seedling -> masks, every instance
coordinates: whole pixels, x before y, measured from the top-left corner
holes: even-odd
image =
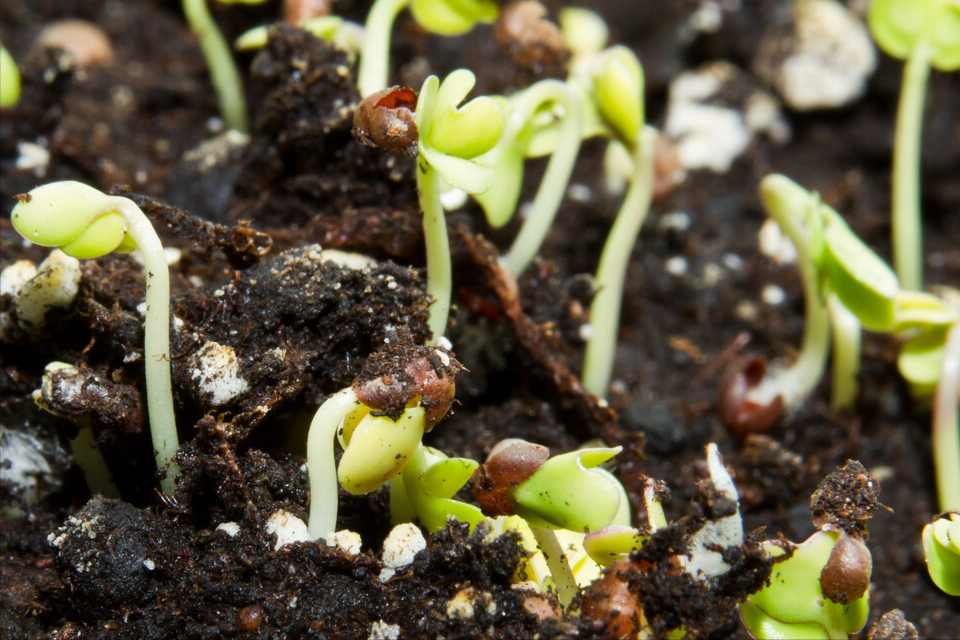
[[[308,531],[313,539],[326,538],[336,528],[338,481],[350,493],[364,494],[375,490],[395,477],[421,447],[421,439],[448,411],[454,396],[454,376],[462,367],[444,351],[431,349],[429,353],[414,357],[399,371],[385,373],[368,380],[357,380],[353,385],[334,394],[320,406],[310,425],[307,442],[307,452],[311,497]],[[338,468],[334,463],[333,440],[335,434],[344,450]]]
[[[532,260],[550,229],[565,192],[580,147],[582,126],[580,101],[567,84],[556,80],[542,80],[506,99],[506,126],[498,144],[476,161],[492,168],[496,176],[494,187],[474,196],[484,209],[488,222],[495,228],[507,223],[516,210],[523,178],[524,161],[536,129],[557,127],[558,135],[546,171],[535,196],[529,213],[511,247],[502,260],[509,272],[519,275]],[[547,122],[540,123],[541,116],[547,116]]]
[[[212,82],[219,99],[222,117],[227,128],[246,134],[249,130],[246,102],[241,78],[229,45],[219,30],[207,6],[207,0],[182,0],[182,9],[191,28],[197,37],[208,66]],[[226,3],[260,4],[266,0],[219,0]]]
[[[427,293],[432,297],[430,325],[434,343],[445,333],[449,314],[452,285],[449,243],[441,199],[441,179],[470,194],[481,193],[492,187],[495,172],[473,160],[494,147],[504,130],[504,115],[499,103],[488,97],[479,97],[458,108],[475,83],[474,73],[462,68],[451,73],[442,84],[436,76],[427,77],[418,97],[411,89],[397,87],[375,93],[360,103],[354,119],[354,135],[364,143],[396,155],[416,156],[418,164],[417,179],[418,194],[423,215],[427,262]]]
[[[461,522],[469,523],[471,529],[484,519],[482,511],[473,505],[452,498],[470,480],[480,463],[464,458],[449,458],[438,450],[431,447],[419,446],[401,472],[399,482],[391,481],[391,511],[394,524],[413,519],[397,514],[397,505],[400,500],[405,501],[412,516],[417,518],[428,531],[435,532],[443,528],[451,516]]]
[[[527,522],[547,562],[562,604],[568,605],[579,589],[566,556],[554,532],[555,528],[581,532],[598,531],[609,525],[622,514],[621,505],[624,495],[622,487],[610,473],[596,467],[618,453],[622,448],[588,448],[548,458],[546,447],[515,439],[502,441],[491,452],[475,487],[475,495],[486,515],[518,515]]]
[[[960,596],[960,513],[953,512],[942,515],[924,527],[922,535],[924,552],[929,573],[934,583],[942,590],[951,596]]]
[[[19,99],[21,88],[21,83],[19,71],[13,58],[5,48],[0,45],[0,108],[6,108],[15,106]]]
[[[960,416],[958,416],[958,397],[960,397],[960,322],[955,322],[948,332],[946,341],[943,347],[939,378],[934,396],[932,445],[938,492],[938,499],[941,510],[960,510]],[[954,540],[960,546],[960,528],[954,527]]]
[[[905,61],[894,144],[892,191],[892,236],[895,268],[904,289],[915,291],[922,290],[922,246],[920,204],[920,150],[923,110],[927,81],[931,65],[942,71],[960,70],[960,6],[949,0],[874,0],[869,7],[868,23],[874,38],[882,49],[890,55]]]
[[[365,25],[364,45],[358,75],[357,85],[362,97],[366,97],[387,87],[391,30],[396,17],[403,8],[409,6],[416,21],[427,30],[440,35],[451,36],[467,33],[478,23],[492,23],[499,13],[499,5],[492,0],[376,0],[368,13]]]
[[[20,196],[11,213],[13,227],[28,240],[42,246],[57,246],[66,254],[80,259],[100,257],[114,251],[128,251],[138,248],[143,256],[146,279],[146,306],[144,332],[144,360],[147,394],[147,403],[152,439],[158,468],[167,472],[160,485],[167,495],[174,491],[179,467],[172,462],[178,443],[171,385],[169,331],[169,281],[168,268],[160,240],[147,218],[135,203],[126,198],[106,195],[94,188],[75,181],[60,181],[38,187]]]
[[[597,291],[590,309],[591,334],[587,342],[582,375],[583,387],[600,397],[605,397],[612,374],[620,317],[623,287],[631,252],[643,223],[649,211],[653,193],[655,129],[644,124],[643,79],[642,67],[634,54],[624,47],[612,47],[599,55],[592,69],[592,95],[600,115],[609,128],[610,136],[629,150],[633,169],[628,189],[602,251],[595,279]]]
[[[865,544],[854,535],[834,529],[826,525],[801,544],[788,546],[793,555],[774,566],[768,586],[751,596],[741,606],[741,619],[753,638],[818,639],[846,639],[865,625],[869,611],[869,582],[872,569],[871,555]],[[763,543],[769,554],[774,557],[784,556],[787,552],[781,541]]]

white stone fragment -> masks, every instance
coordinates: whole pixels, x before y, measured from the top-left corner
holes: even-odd
[[[29,333],[39,333],[44,325],[44,319],[47,311],[53,308],[70,308],[78,292],[81,276],[80,261],[55,248],[46,259],[40,264],[34,277],[22,284],[17,293],[15,306],[20,327]]]
[[[332,533],[326,538],[326,544],[330,547],[335,547],[347,552],[347,553],[353,556],[360,554],[362,542],[361,537],[358,533],[345,529],[340,531]]]
[[[234,522],[226,522],[218,525],[216,529],[218,531],[220,531],[231,537],[235,537],[239,534],[240,528],[238,523]]]
[[[381,573],[380,579],[385,582],[394,576],[397,569],[404,567],[412,563],[417,553],[426,548],[426,541],[419,527],[411,523],[403,523],[393,528],[385,540],[381,561],[385,568]]]
[[[59,488],[61,482],[54,475],[49,462],[43,452],[47,448],[33,435],[5,428],[0,425],[0,481],[16,486],[14,493],[20,494],[26,504],[35,504],[53,489]]]
[[[377,266],[377,260],[370,256],[353,252],[347,252],[335,249],[325,249],[320,252],[321,260],[332,262],[343,268],[360,271]]]
[[[805,0],[793,3],[794,19],[792,33],[785,37],[782,28],[772,28],[762,37],[755,64],[758,74],[774,86],[787,105],[799,111],[840,107],[855,101],[864,93],[868,78],[876,68],[877,56],[866,27],[861,19],[835,0]]]
[[[782,287],[768,283],[763,289],[761,293],[761,298],[767,305],[776,306],[783,304],[786,299],[786,294]]]
[[[673,256],[664,263],[665,270],[672,275],[677,276],[683,276],[688,270],[688,261],[682,256]]]
[[[142,562],[143,566],[149,571],[153,571],[156,567],[155,566],[155,562],[150,559],[144,559]]]
[[[46,147],[39,144],[23,141],[18,141],[17,146],[18,157],[15,162],[15,168],[19,170],[32,171],[35,177],[41,178],[45,176],[50,162],[50,152]]]
[[[697,70],[682,73],[670,83],[667,115],[664,131],[667,136],[675,141],[677,154],[682,166],[687,169],[709,169],[718,173],[725,173],[750,142],[751,135],[740,112],[734,109],[704,103],[719,91],[723,84],[733,77],[733,68],[729,65],[718,63],[704,66]]]
[[[233,348],[208,340],[191,359],[192,372],[191,380],[195,382],[199,394],[206,399],[211,406],[216,407],[224,405],[249,389],[247,381],[239,375],[240,363]]]
[[[387,623],[382,619],[371,624],[370,632],[367,640],[398,640],[400,636],[400,626]]]
[[[19,260],[5,267],[0,274],[0,295],[9,295],[15,297],[24,284],[31,279],[37,274],[37,268],[35,264],[28,260]]]
[[[289,544],[307,541],[311,539],[308,532],[306,524],[301,520],[292,514],[282,509],[273,513],[266,523],[265,529],[268,534],[276,535],[276,542],[273,549],[277,550]]]

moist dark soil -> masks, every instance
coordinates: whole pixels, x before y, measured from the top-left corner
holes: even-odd
[[[362,554],[309,542],[276,549],[265,523],[279,508],[305,519],[309,503],[304,447],[308,418],[324,398],[367,374],[375,353],[418,349],[428,339],[423,240],[412,163],[358,144],[350,133],[357,94],[348,57],[296,28],[277,28],[264,51],[240,55],[253,130],[246,146],[224,135],[199,48],[174,1],[9,0],[0,5],[0,36],[24,75],[22,100],[0,118],[0,269],[22,259],[39,263],[49,252],[22,240],[8,222],[15,196],[45,182],[72,178],[134,199],[152,219],[165,246],[180,250],[173,266],[173,375],[183,471],[175,495],[159,495],[148,432],[142,362],[143,269],[130,255],[84,261],[80,291],[72,308],[49,313],[43,334],[7,331],[0,360],[0,407],[3,430],[36,437],[52,473],[40,479],[42,500],[27,505],[15,485],[4,482],[0,530],[0,636],[7,638],[378,638],[399,624],[401,638],[612,638],[630,626],[613,597],[640,598],[657,633],[683,625],[693,637],[746,638],[734,606],[763,581],[770,567],[746,545],[723,584],[707,590],[669,569],[687,533],[715,511],[702,485],[704,444],[716,441],[737,482],[746,529],[754,540],[782,537],[799,542],[812,533],[811,496],[823,478],[854,458],[883,486],[869,520],[846,514],[868,530],[873,566],[870,628],[886,612],[899,608],[924,638],[958,637],[960,601],[937,590],[925,572],[919,532],[937,510],[930,455],[930,413],[896,376],[896,343],[874,335],[865,336],[862,393],[855,414],[831,411],[827,382],[797,411],[762,437],[734,438],[721,426],[715,393],[725,365],[740,354],[789,360],[802,332],[803,300],[796,267],[779,265],[759,252],[756,236],[764,219],[757,195],[758,180],[777,171],[820,193],[880,255],[889,258],[889,174],[901,63],[883,56],[864,97],[843,109],[784,113],[792,132],[789,142],[758,137],[725,174],[697,171],[658,196],[634,252],[626,285],[612,394],[602,403],[578,384],[591,273],[620,201],[604,189],[601,143],[586,141],[575,172],[576,197],[567,197],[539,258],[515,284],[496,262],[517,228],[490,229],[474,204],[448,216],[455,276],[455,306],[448,334],[461,364],[454,409],[425,439],[449,455],[484,459],[496,441],[519,436],[563,453],[596,438],[624,448],[612,469],[627,489],[637,522],[646,477],[669,486],[669,528],[564,615],[551,600],[511,586],[523,552],[516,538],[450,524],[390,580],[381,580],[380,550],[390,527],[386,491],[358,497],[342,492],[338,527],[362,534]],[[763,0],[726,11],[718,31],[691,37],[686,25],[702,3],[589,2],[612,26],[612,41],[634,48],[646,68],[648,120],[663,125],[667,85],[678,73],[720,59],[749,70],[763,26],[782,18],[785,3]],[[960,78],[933,72],[922,141],[925,282],[960,286]],[[477,72],[479,93],[508,93],[540,77],[500,51],[486,26],[456,39],[429,36],[403,13],[394,29],[393,78],[417,88],[425,75],[465,66]],[[100,25],[113,43],[113,61],[80,68],[68,54],[35,44],[45,23],[76,17]],[[222,405],[195,384],[195,359],[209,341],[234,349],[247,390]],[[112,498],[92,495],[69,451],[77,420],[90,426],[117,485]],[[52,360],[74,364],[85,391],[56,407],[72,422],[40,410],[30,396]],[[279,1],[253,7],[210,4],[228,37],[279,19]],[[373,259],[364,270],[330,261],[320,248],[363,253]],[[333,11],[361,23],[370,3],[333,0]],[[48,164],[25,168],[26,144],[49,150]],[[761,294],[769,284],[782,288],[786,299],[773,305]],[[839,488],[827,482],[816,495],[821,507]],[[527,188],[531,194],[544,164],[532,162]],[[685,212],[690,226],[672,224],[671,212]],[[667,267],[677,256],[686,259],[686,272]],[[14,300],[4,294],[0,311],[11,312]],[[234,537],[217,527],[237,523]]]

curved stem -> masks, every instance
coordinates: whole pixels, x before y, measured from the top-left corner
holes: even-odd
[[[409,0],[376,0],[368,13],[364,30],[364,45],[359,67],[357,85],[362,98],[387,87],[391,34],[392,27],[400,11],[409,4]]]
[[[641,130],[633,152],[634,172],[630,186],[605,243],[601,256],[596,278],[597,293],[591,305],[590,316],[593,333],[587,343],[582,380],[584,388],[601,398],[606,396],[613,368],[624,282],[631,252],[650,207],[654,175],[654,151],[656,132],[652,127],[644,126]]]
[[[950,328],[944,348],[940,375],[935,393],[933,411],[933,432],[932,439],[934,464],[937,486],[940,511],[960,510],[960,417],[958,417],[958,395],[960,395],[960,321]]]
[[[334,456],[334,439],[337,429],[346,415],[358,406],[359,402],[352,388],[348,387],[330,397],[319,407],[310,424],[307,440],[307,458],[310,489],[310,509],[308,523],[308,532],[312,539],[316,540],[336,531],[336,525],[338,506],[338,483],[336,466]]]
[[[436,344],[437,340],[444,335],[450,310],[452,286],[452,279],[449,244],[444,211],[440,199],[441,191],[439,177],[436,171],[421,156],[417,171],[417,184],[423,219],[426,252],[427,282],[426,289],[431,298],[429,326],[432,336],[429,344]]]
[[[819,198],[792,183],[786,187],[777,187],[782,182],[769,180],[778,176],[767,176],[760,189],[772,191],[764,197],[766,211],[778,224],[796,247],[804,294],[805,319],[800,354],[794,364],[770,376],[748,394],[749,399],[764,405],[778,395],[782,396],[784,406],[791,409],[799,405],[812,391],[823,377],[830,347],[830,317],[819,287],[819,266],[815,259],[814,248],[822,243],[822,216]]]
[[[861,352],[861,325],[857,318],[839,299],[836,295],[831,293],[827,298],[827,305],[834,342],[832,360],[831,406],[834,410],[849,410],[853,408],[859,393],[859,379]]]
[[[207,63],[212,82],[219,99],[222,116],[226,127],[246,134],[249,129],[247,120],[246,103],[239,72],[237,68],[229,45],[219,30],[206,4],[207,0],[182,0],[182,7],[187,20],[197,37]]]
[[[536,83],[524,92],[523,102],[532,106],[523,110],[529,112],[525,119],[529,120],[540,105],[547,102],[554,102],[562,106],[564,110],[561,122],[558,144],[551,157],[534,199],[531,211],[504,259],[505,267],[515,275],[519,275],[532,260],[541,246],[553,222],[566,190],[580,146],[582,121],[580,102],[572,93],[565,83],[557,80],[545,80]]]
[[[932,54],[930,46],[921,42],[911,51],[905,65],[897,116],[893,158],[892,219],[893,255],[895,267],[902,288],[906,290],[921,290],[923,274],[920,202],[920,150],[924,101]]]
[[[134,241],[142,254],[146,278],[146,309],[144,327],[144,360],[147,395],[147,404],[152,440],[158,468],[167,472],[160,485],[164,493],[171,494],[175,489],[175,481],[180,469],[172,460],[179,446],[172,391],[170,351],[170,296],[169,271],[162,245],[150,222],[137,205],[127,198],[114,196],[108,198],[107,206],[112,207],[123,216],[128,225],[127,232]]]
[[[569,605],[578,592],[579,588],[566,556],[553,530],[537,526],[528,522],[531,530],[550,570],[561,605],[565,608]]]

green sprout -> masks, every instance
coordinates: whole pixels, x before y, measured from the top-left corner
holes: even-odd
[[[479,465],[476,461],[464,458],[449,458],[439,450],[422,445],[414,453],[401,472],[399,482],[391,481],[391,511],[394,524],[417,518],[428,531],[436,532],[445,526],[449,517],[469,524],[473,529],[484,517],[482,511],[473,505],[454,499],[454,495],[470,480]],[[398,510],[398,504],[401,500],[407,503],[403,511]]]
[[[764,638],[844,640],[865,626],[869,611],[869,582],[872,569],[871,555],[865,544],[853,534],[832,529],[827,524],[800,545],[790,545],[785,549],[779,541],[764,542],[764,547],[773,558],[781,557],[792,551],[789,557],[775,565],[768,585],[741,604],[740,615],[745,626],[753,638]]]
[[[653,193],[655,129],[644,124],[643,73],[639,60],[628,48],[617,46],[603,51],[595,60],[591,70],[592,92],[598,112],[609,128],[610,136],[629,150],[632,163],[632,174],[628,189],[602,251],[595,279],[597,291],[590,309],[591,334],[587,342],[582,377],[584,388],[600,397],[605,397],[612,374],[622,301],[622,293],[631,251],[650,208]]]
[[[552,128],[557,128],[557,139],[544,175],[538,188],[529,213],[511,247],[502,260],[512,274],[520,274],[533,259],[550,229],[565,192],[580,147],[582,126],[580,101],[567,84],[557,80],[542,80],[505,99],[506,125],[503,134],[495,147],[475,160],[495,170],[496,180],[493,187],[474,196],[484,209],[488,222],[494,227],[500,227],[507,223],[516,210],[523,178],[524,160],[530,151],[531,142],[537,131]]]
[[[11,213],[13,227],[28,240],[42,246],[56,246],[68,255],[81,259],[100,257],[114,251],[128,251],[139,249],[143,258],[146,277],[146,306],[144,332],[144,360],[147,394],[147,403],[152,439],[158,468],[168,472],[160,484],[166,494],[174,492],[179,467],[172,461],[178,445],[170,371],[169,308],[169,272],[161,243],[148,219],[135,203],[126,198],[107,195],[94,188],[75,181],[59,181],[38,187],[20,196]]]
[[[19,72],[15,60],[3,46],[0,46],[0,108],[6,108],[15,106],[19,99],[21,88],[21,81]]]
[[[621,448],[594,447],[550,457],[545,447],[516,439],[508,439],[495,446],[481,470],[480,480],[475,484],[475,495],[485,514],[492,516],[517,515],[526,521],[547,563],[561,603],[567,607],[578,591],[578,585],[566,555],[555,533],[556,528],[585,533],[601,530],[611,524],[626,524],[623,520],[627,512],[623,506],[625,494],[621,484],[608,472],[597,467],[620,452]]]
[[[397,476],[421,448],[421,439],[448,411],[454,396],[454,376],[460,369],[459,363],[442,350],[430,348],[401,363],[398,370],[365,380],[358,379],[353,385],[337,392],[324,401],[311,421],[307,441],[307,457],[311,498],[308,531],[313,539],[326,538],[335,531],[338,506],[338,483],[354,495],[370,493]],[[338,467],[334,461],[333,441],[335,434],[344,451]],[[419,468],[423,468],[424,462],[419,458]]]
[[[933,401],[933,423],[932,446],[940,509],[945,511],[952,510],[960,511],[960,418],[958,410],[958,396],[960,396],[960,322],[955,322],[949,330],[943,347],[940,374]],[[960,544],[960,534],[954,537]]]
[[[953,596],[960,596],[960,512],[950,512],[942,515],[924,527],[922,534],[923,547],[929,574],[936,586],[946,593]]]
[[[208,65],[212,82],[219,99],[222,117],[227,128],[243,133],[249,132],[246,102],[242,81],[229,45],[219,30],[207,6],[207,0],[182,0],[182,9],[191,28],[198,39],[202,51]],[[226,3],[260,4],[266,0],[219,0]]]
[[[390,36],[393,24],[402,9],[409,6],[416,21],[427,30],[440,35],[451,36],[467,33],[478,23],[492,23],[499,13],[499,5],[493,0],[375,0],[366,19],[363,51],[359,68],[357,84],[361,97],[366,97],[387,87]]]
[[[874,38],[882,49],[890,55],[905,61],[894,143],[892,201],[892,229],[894,264],[903,288],[916,291],[922,288],[922,245],[920,214],[920,151],[923,109],[927,81],[931,65],[942,71],[960,70],[960,5],[950,0],[873,0],[869,8],[868,23]]]
[[[444,210],[441,201],[442,181],[473,195],[491,189],[495,178],[494,171],[474,160],[496,146],[504,130],[504,114],[499,104],[490,97],[479,97],[458,108],[475,84],[475,75],[467,69],[454,70],[441,84],[437,76],[428,76],[418,96],[410,89],[396,87],[371,94],[360,103],[354,117],[354,135],[362,142],[393,154],[418,157],[417,188],[422,211],[427,259],[427,292],[432,298],[429,325],[434,343],[444,335],[449,314],[452,289],[452,271]]]

